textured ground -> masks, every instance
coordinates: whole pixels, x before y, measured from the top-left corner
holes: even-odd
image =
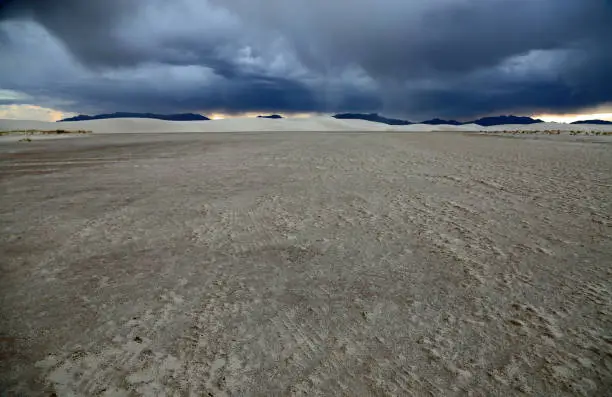
[[[103,135],[0,145],[1,384],[5,391],[20,391],[27,395],[224,395],[606,395],[612,386],[612,140],[582,141],[567,137],[513,138],[452,133],[274,133],[139,135]]]

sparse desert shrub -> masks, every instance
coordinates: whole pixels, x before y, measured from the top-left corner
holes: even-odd
[[[91,133],[91,131],[85,130],[70,130],[59,129],[55,130],[41,130],[39,131],[35,130],[31,130],[32,133],[37,132],[41,134],[78,134],[76,133],[81,134]]]
[[[19,142],[31,142],[32,140],[31,138],[27,137],[26,138],[20,139]]]
[[[11,135],[23,135],[25,136],[42,134],[43,135],[70,134],[83,134],[92,133],[92,130],[66,130],[62,129],[52,130],[42,130],[24,129],[22,130],[8,130],[0,131],[0,136]]]

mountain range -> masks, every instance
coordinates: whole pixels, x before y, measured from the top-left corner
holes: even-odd
[[[443,120],[438,118],[434,118],[434,119],[424,121],[419,124],[438,125],[461,125],[462,123],[455,120]]]
[[[388,118],[381,116],[376,113],[365,114],[351,113],[345,113],[341,114],[337,114],[332,117],[339,119],[358,119],[382,123],[390,125],[406,125],[413,124],[412,122],[404,120]]]
[[[199,114],[189,113],[163,115],[159,114],[146,113],[116,112],[116,113],[93,115],[95,116],[83,115],[79,115],[74,117],[58,120],[62,122],[120,118],[144,118],[157,119],[171,121],[202,121],[211,120],[207,117]],[[454,120],[445,120],[437,118],[421,122],[420,124],[437,125],[456,125],[475,124],[483,126],[489,126],[509,124],[521,124],[526,125],[544,122],[542,120],[529,117],[507,115],[502,116],[486,117],[467,122],[461,122]],[[343,113],[332,116],[337,119],[356,119],[393,125],[409,125],[414,123],[410,121],[400,119],[388,118],[375,113],[362,114],[360,113]],[[583,124],[612,125],[612,121],[600,120],[580,120],[570,124]],[[280,119],[284,117],[274,114],[272,115],[261,115],[257,118]]]
[[[509,116],[486,117],[476,120],[468,122],[461,124],[475,124],[483,126],[488,126],[508,124],[531,124],[542,123],[543,121],[539,119],[534,119],[530,117],[525,117],[509,115]]]
[[[571,124],[587,124],[606,125],[612,125],[612,121],[601,120],[595,119],[597,120],[584,120],[572,122]]]
[[[149,113],[115,112],[117,113],[105,114],[101,114],[92,116],[86,115],[79,115],[74,117],[58,120],[61,122],[105,119],[122,118],[144,118],[157,119],[171,121],[198,121],[211,120],[207,117],[199,114],[188,113],[164,115]]]
[[[437,118],[421,122],[420,124],[439,125],[445,124],[450,125],[454,125],[477,124],[483,126],[487,126],[507,124],[532,124],[544,122],[542,120],[529,117],[514,116],[511,115],[507,116],[486,117],[464,123],[454,120],[444,120]],[[338,119],[358,119],[383,123],[391,125],[405,125],[414,124],[413,122],[405,120],[388,118],[381,116],[376,113],[363,114],[355,113],[346,113],[333,116]]]

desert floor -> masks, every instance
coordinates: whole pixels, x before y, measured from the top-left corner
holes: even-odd
[[[282,395],[605,395],[612,387],[612,140],[589,141],[559,137],[508,138],[464,133],[258,133],[105,135],[0,143],[1,382],[3,390],[32,395],[167,395],[171,396]]]

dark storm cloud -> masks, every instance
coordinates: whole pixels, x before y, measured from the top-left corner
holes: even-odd
[[[129,0],[125,1],[119,0],[89,1],[73,0],[9,0],[2,3],[1,15],[5,18],[29,18],[41,24],[54,35],[65,43],[69,49],[81,59],[92,64],[112,62],[112,59],[122,59],[123,63],[136,63],[142,55],[123,45],[113,37],[113,32],[116,27],[129,20],[129,15],[137,10],[135,1]]]
[[[264,3],[244,0],[182,0],[173,2],[124,0],[89,1],[69,0],[4,1],[0,14],[0,50],[11,58],[0,61],[0,87],[23,92],[38,100],[38,104],[79,112],[118,111],[307,111],[311,112],[380,111],[412,118],[435,116],[469,117],[488,113],[573,111],[612,102],[612,59],[609,40],[612,35],[612,3],[601,0],[431,0],[426,2],[357,0],[349,1],[305,0],[269,0]]]
[[[293,39],[304,58],[312,58],[312,64],[318,64],[318,57],[335,63],[356,62],[374,75],[401,77],[414,74],[428,74],[432,72],[466,72],[478,67],[494,65],[508,57],[534,49],[558,48],[590,38],[605,29],[611,18],[604,13],[611,11],[604,2],[567,0],[431,0],[426,2],[354,0],[349,3],[344,1],[331,2],[326,0],[293,1],[271,0],[268,4],[274,4],[274,12],[269,12],[253,1],[241,0],[228,2],[217,0],[216,4],[225,4],[246,19],[254,14],[268,26],[272,25]]]

